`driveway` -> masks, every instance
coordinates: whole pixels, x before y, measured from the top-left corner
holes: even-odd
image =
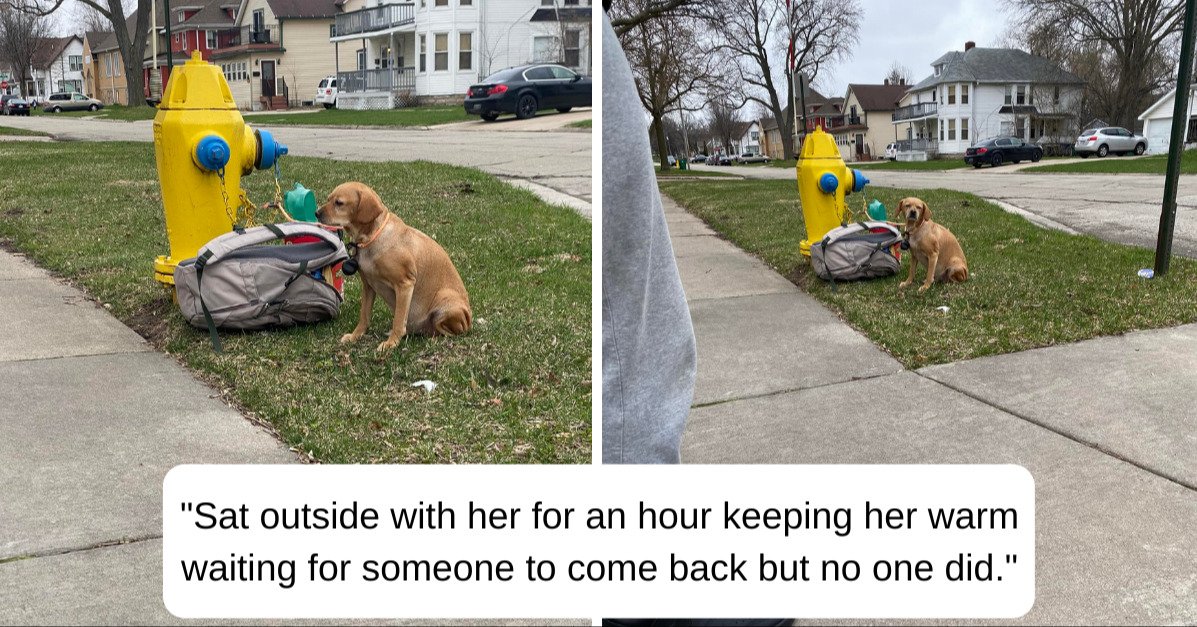
[[[1154,248],[1159,223],[1164,183],[1164,176],[1137,174],[1039,174],[1020,172],[1008,166],[996,168],[926,171],[864,170],[872,185],[916,189],[942,188],[971,193],[989,199],[1001,201],[1079,231],[1109,241]],[[1173,249],[1176,254],[1197,258],[1197,175],[1180,176],[1177,199],[1178,209]],[[771,167],[717,168],[695,165],[694,170],[709,170],[740,175],[749,178],[793,179],[796,173],[792,169]]]
[[[522,129],[496,134],[479,133],[473,126],[482,122],[466,122],[465,126],[457,124],[425,128],[353,128],[318,126],[265,126],[295,155],[358,161],[402,161],[423,160],[477,168],[531,190],[549,202],[565,204],[589,216],[592,186],[591,169],[591,133],[575,129],[550,132]],[[63,117],[31,116],[4,118],[4,125],[52,133],[59,140],[101,141],[152,141],[152,121],[125,122]],[[578,116],[590,117],[588,112],[548,115],[544,119]]]

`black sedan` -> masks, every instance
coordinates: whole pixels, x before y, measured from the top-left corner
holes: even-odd
[[[539,110],[554,109],[562,113],[570,111],[574,107],[591,107],[592,83],[590,78],[580,75],[565,67],[551,64],[538,64],[515,67],[499,71],[486,78],[483,83],[474,85],[469,88],[464,104],[466,113],[480,116],[485,121],[493,121],[502,113],[513,113],[520,119],[532,118]]]
[[[30,115],[30,104],[21,97],[12,95],[5,95],[0,98],[0,114],[7,115],[22,115],[26,116]]]
[[[978,169],[987,163],[995,167],[1007,161],[1018,163],[1024,160],[1037,162],[1043,157],[1043,150],[1039,145],[1025,143],[1022,139],[1014,137],[998,137],[980,141],[966,150],[964,161]]]

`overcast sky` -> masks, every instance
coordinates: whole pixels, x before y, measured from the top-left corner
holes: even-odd
[[[855,48],[853,58],[821,73],[815,84],[828,96],[843,96],[849,83],[881,83],[893,61],[897,60],[911,70],[915,82],[931,74],[930,62],[950,50],[962,50],[966,41],[974,41],[981,47],[994,46],[1006,35],[1008,18],[999,6],[1005,3],[986,0],[860,0],[865,15],[860,28],[860,42]]]

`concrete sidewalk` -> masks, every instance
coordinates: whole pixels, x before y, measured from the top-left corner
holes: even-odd
[[[1180,327],[908,371],[811,298],[757,260],[718,238],[711,230],[666,197],[666,213],[698,340],[699,379],[683,445],[683,461],[698,463],[1017,463],[1029,469],[1037,482],[1037,602],[1023,624],[1118,624],[1193,623],[1197,616],[1197,533],[1197,400],[1186,392],[1197,386],[1197,326]]]

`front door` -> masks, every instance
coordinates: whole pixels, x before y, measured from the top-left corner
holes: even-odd
[[[855,137],[856,149],[856,156],[859,157],[863,156],[865,151],[864,144],[864,138],[863,134],[858,133]]]
[[[269,98],[276,95],[275,66],[275,62],[263,60],[261,64],[262,95]]]

